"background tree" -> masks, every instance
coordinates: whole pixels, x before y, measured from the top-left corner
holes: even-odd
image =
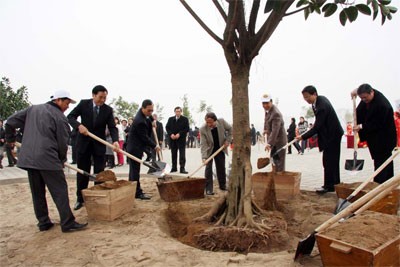
[[[212,105],[207,105],[205,101],[206,100],[200,100],[199,108],[197,109],[197,113],[198,113],[200,117],[199,122],[201,125],[204,120],[205,113],[212,112],[213,110]]]
[[[180,99],[183,101],[182,108],[182,115],[188,118],[189,122],[190,125],[194,124],[194,120],[190,111],[188,99],[187,94],[184,94],[183,98]]]
[[[307,120],[311,118],[314,118],[315,116],[314,111],[313,113],[312,107],[309,106],[305,107],[307,106],[303,106],[302,109],[305,115],[304,116],[305,119]]]
[[[10,115],[31,105],[28,98],[28,91],[27,87],[23,86],[15,91],[13,89],[10,85],[9,79],[4,76],[0,82],[0,119],[6,120]]]
[[[158,103],[156,103],[155,106],[155,112],[157,115],[159,121],[162,121],[164,118],[163,112],[164,106],[162,106]]]
[[[230,225],[256,227],[262,229],[262,225],[255,224],[253,218],[253,211],[258,212],[257,206],[251,201],[251,183],[252,167],[250,163],[250,151],[249,104],[248,89],[250,68],[254,58],[259,54],[261,48],[270,38],[282,20],[287,16],[303,12],[306,20],[311,13],[323,14],[327,17],[335,13],[339,7],[342,9],[339,15],[340,24],[345,25],[347,21],[352,22],[356,19],[359,13],[367,15],[373,14],[374,20],[380,11],[382,19],[382,24],[398,10],[394,7],[389,6],[390,0],[365,0],[366,4],[356,4],[354,0],[336,0],[332,1],[320,0],[266,0],[263,13],[268,14],[263,22],[257,23],[260,11],[261,1],[257,0],[250,1],[226,0],[227,4],[224,9],[223,5],[217,0],[212,1],[225,23],[224,31],[220,37],[207,25],[202,20],[185,0],[180,0],[184,7],[200,25],[222,48],[231,74],[233,118],[233,138],[235,144],[232,157],[232,169],[227,202],[222,202],[221,209],[208,218],[212,218],[215,214],[222,214],[217,223]],[[250,12],[247,17],[245,13],[246,9]],[[289,11],[289,7],[294,9]]]
[[[120,117],[119,118],[119,119],[123,118],[127,119],[130,117],[134,117],[138,110],[139,106],[137,103],[133,102],[128,102],[124,100],[123,100],[121,96],[120,95],[117,99],[113,98],[111,101],[110,106],[112,106],[114,110],[114,116]]]

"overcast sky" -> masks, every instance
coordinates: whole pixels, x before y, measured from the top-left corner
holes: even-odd
[[[143,99],[149,98],[164,107],[163,117],[172,116],[174,107],[182,104],[182,95],[187,94],[197,126],[201,124],[203,116],[196,114],[201,99],[212,106],[217,115],[232,121],[230,74],[221,47],[202,29],[177,0],[142,1],[128,0],[70,0],[66,1],[36,0],[0,0],[0,22],[2,35],[0,45],[0,75],[11,79],[11,86],[16,89],[23,85],[28,87],[30,101],[34,104],[46,102],[55,89],[68,89],[75,99],[91,98],[91,89],[98,84],[104,85],[110,91],[108,100],[122,96],[126,101],[141,103]],[[320,94],[328,97],[344,121],[344,112],[352,108],[349,92],[365,81],[385,94],[392,103],[400,97],[400,21],[398,13],[382,27],[379,16],[376,21],[360,14],[358,20],[344,27],[339,24],[338,13],[327,19],[313,14],[305,22],[303,12],[284,18],[271,38],[262,49],[252,66],[249,88],[250,108],[250,119],[259,129],[263,124],[263,111],[260,101],[261,95],[268,92],[273,96],[286,119],[303,115],[302,107],[307,105],[300,92],[306,85],[314,84]],[[216,33],[221,37],[224,24],[211,1],[189,1],[197,12]],[[400,0],[394,0],[392,4],[399,8]]]

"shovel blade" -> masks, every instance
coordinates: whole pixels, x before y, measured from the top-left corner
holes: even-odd
[[[351,202],[347,200],[349,199],[343,199],[339,198],[336,206],[334,212],[335,216],[337,214],[350,205],[351,203]]]
[[[363,169],[364,161],[365,160],[356,160],[352,159],[350,160],[346,160],[345,165],[345,169],[351,171],[358,171]]]
[[[270,158],[266,157],[268,158],[259,158],[257,161],[257,168],[260,169],[266,167],[270,162]]]
[[[296,251],[294,259],[295,261],[302,257],[304,255],[310,255],[314,247],[315,243],[315,236],[316,232],[315,231],[312,233],[306,238],[300,241],[299,242]]]

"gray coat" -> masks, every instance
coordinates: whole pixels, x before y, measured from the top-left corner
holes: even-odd
[[[39,105],[34,105],[16,113],[7,119],[6,126],[6,139],[9,143],[15,141],[13,134],[17,128],[23,128],[24,130],[22,142],[22,146],[19,153],[17,166],[26,169],[49,170],[63,170],[63,163],[67,160],[68,140],[70,133],[70,128],[68,124],[68,120],[58,106],[51,102]]]
[[[214,145],[213,137],[211,132],[211,128],[209,127],[205,124],[200,129],[200,141],[201,153],[202,159],[206,159],[210,156],[211,156]],[[221,147],[225,142],[226,141],[230,143],[232,139],[232,126],[223,119],[221,118],[216,121],[216,126],[218,131],[219,143]],[[227,153],[227,149],[225,147],[224,152]]]
[[[264,129],[267,134],[267,143],[273,147],[275,146],[277,150],[278,149],[286,145],[287,143],[287,137],[283,119],[282,115],[278,109],[274,104],[269,111],[265,113]]]

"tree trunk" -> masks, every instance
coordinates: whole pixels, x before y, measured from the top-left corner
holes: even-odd
[[[249,105],[248,90],[250,65],[237,64],[234,69],[232,62],[228,62],[231,68],[232,96],[233,118],[233,142],[234,146],[232,158],[232,169],[230,179],[230,184],[229,193],[227,199],[227,212],[224,223],[226,225],[235,225],[240,226],[249,223],[247,219],[252,217],[251,190],[251,178],[252,170],[250,161],[251,145],[249,114]]]

